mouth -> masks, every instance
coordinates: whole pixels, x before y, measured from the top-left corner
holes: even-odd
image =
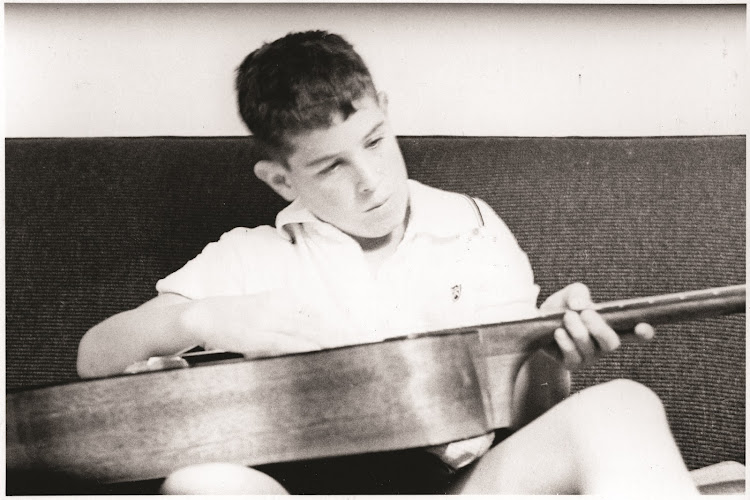
[[[365,211],[365,213],[371,212],[381,207],[387,203],[390,199],[390,197],[388,197],[383,200],[376,203],[372,205],[368,208]]]

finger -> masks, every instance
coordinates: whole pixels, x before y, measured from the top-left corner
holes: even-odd
[[[593,310],[588,309],[580,312],[580,317],[598,346],[601,352],[609,352],[615,350],[622,344],[619,336],[609,325],[600,314]]]
[[[620,338],[623,343],[627,343],[649,341],[653,339],[656,333],[654,327],[646,323],[639,323],[632,331],[621,334]]]
[[[636,337],[640,340],[648,341],[653,339],[655,335],[655,329],[650,324],[644,323],[640,323],[635,326],[634,332]]]
[[[544,353],[555,360],[559,363],[564,364],[564,356],[557,342],[551,342],[542,348],[542,350]]]
[[[567,331],[563,328],[559,328],[555,330],[554,335],[555,340],[560,350],[563,363],[567,369],[572,370],[576,369],[581,365],[583,361],[574,341],[570,337]]]
[[[579,352],[584,362],[590,362],[595,358],[598,347],[591,336],[587,327],[584,323],[579,313],[572,311],[567,311],[563,317],[563,322],[564,326]]]
[[[576,311],[580,311],[593,305],[589,288],[582,283],[574,283],[566,287],[566,302],[565,307]]]

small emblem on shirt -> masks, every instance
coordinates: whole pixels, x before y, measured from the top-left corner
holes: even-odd
[[[452,295],[453,301],[457,301],[460,297],[462,288],[460,284],[459,284],[452,286]]]

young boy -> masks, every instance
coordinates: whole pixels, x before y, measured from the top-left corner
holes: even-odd
[[[132,311],[123,312],[92,328],[80,342],[78,369],[83,378],[119,373],[133,362],[195,345],[244,353],[248,358],[377,341],[406,334],[536,316],[537,293],[528,259],[500,218],[482,201],[428,187],[408,179],[405,164],[387,117],[387,97],[375,88],[365,64],[348,43],[337,35],[317,31],[290,34],[251,53],[239,67],[236,81],[240,114],[262,148],[264,159],[253,166],[256,175],[291,204],[277,215],[276,227],[238,228],[230,231],[179,270],[157,283],[158,296]],[[696,493],[655,395],[635,382],[617,381],[584,390],[569,399],[569,371],[586,365],[619,346],[620,338],[592,309],[588,288],[576,283],[550,296],[538,310],[566,310],[563,327],[554,333],[555,345],[532,356],[517,380],[513,429],[432,448],[249,469],[232,464],[204,464],[174,472],[162,487],[166,493],[282,493],[373,493]],[[642,323],[634,331],[639,338],[652,338],[654,329]]]

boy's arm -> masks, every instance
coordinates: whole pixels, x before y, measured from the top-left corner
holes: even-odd
[[[119,313],[105,320],[92,328],[84,335],[79,344],[77,364],[78,375],[84,378],[100,377],[120,373],[133,362],[147,359],[152,356],[172,354],[197,342],[188,335],[179,325],[181,317],[190,305],[190,300],[175,294],[162,294],[148,301],[135,309]]]
[[[173,354],[192,345],[201,345],[209,349],[218,349],[243,353],[248,358],[314,350],[321,348],[310,336],[324,328],[320,316],[294,304],[289,295],[281,292],[266,292],[253,295],[216,297],[200,300],[191,300],[176,294],[164,293],[134,309],[114,315],[89,330],[79,344],[77,367],[79,375],[83,378],[101,377],[121,373],[129,364],[156,356]]]

